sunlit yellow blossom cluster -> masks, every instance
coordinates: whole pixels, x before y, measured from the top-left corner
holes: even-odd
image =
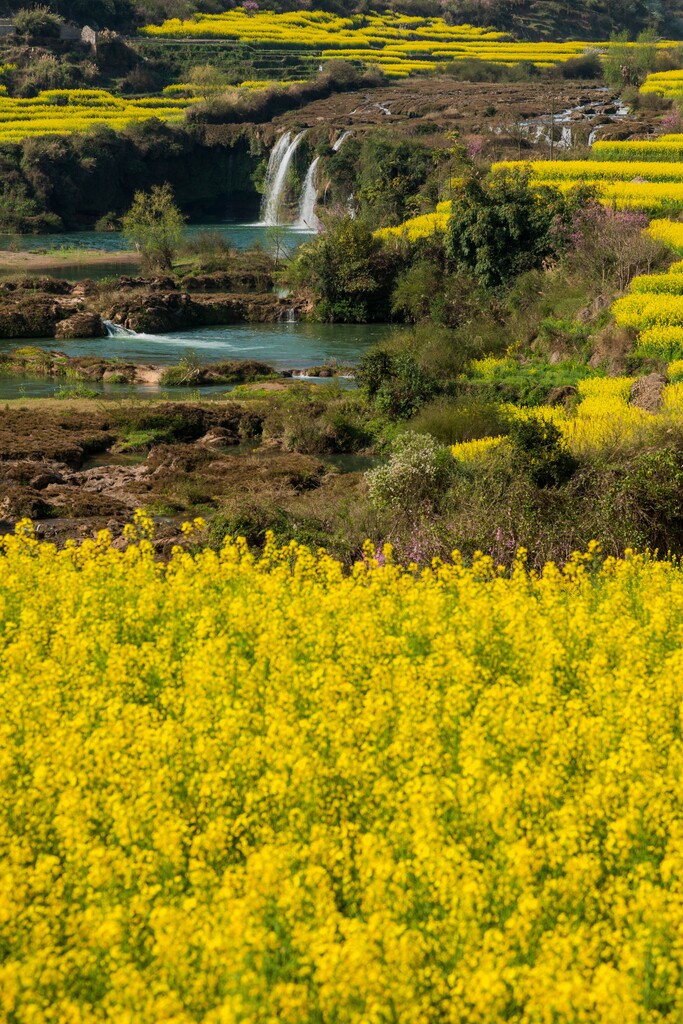
[[[196,15],[190,20],[170,19],[160,25],[149,25],[141,31],[150,38],[221,38],[267,49],[313,52],[322,60],[347,59],[380,66],[387,74],[402,77],[416,71],[434,71],[442,64],[463,59],[477,59],[507,64],[528,62],[547,67],[583,54],[588,44],[579,42],[557,43],[511,42],[505,33],[467,25],[448,25],[442,18],[412,16],[394,13],[356,15],[344,17],[322,11],[302,11],[279,13],[264,11],[252,14],[239,7],[225,13]]]
[[[496,163],[492,166],[492,171],[505,171],[522,169],[528,169],[533,179],[556,182],[564,181],[593,183],[604,182],[629,182],[636,178],[641,178],[648,182],[683,182],[683,164],[678,162],[618,161],[603,162],[587,159],[585,160],[538,160],[525,162],[515,161],[504,161]]]
[[[637,351],[640,355],[657,357],[669,360],[683,355],[683,278],[679,263],[675,263],[667,274],[638,275],[631,281],[630,294],[619,299],[613,305],[612,310],[618,325],[638,330]],[[678,228],[683,237],[683,225],[667,221],[654,221],[647,230],[651,236],[662,241],[676,241]]]
[[[664,213],[677,213],[683,210],[683,163],[669,163],[625,160],[603,163],[597,160],[567,161],[548,161],[527,162],[515,161],[501,162],[493,165],[492,171],[530,170],[530,181],[566,190],[580,184],[594,188],[597,196],[602,202],[617,209],[641,209],[651,214]]]
[[[271,80],[247,80],[233,86],[227,86],[223,84],[216,84],[198,85],[191,83],[177,83],[166,86],[163,90],[163,95],[196,99],[204,97],[211,94],[230,93],[237,89],[243,89],[251,91],[263,90],[278,87],[286,87],[296,84],[300,84],[301,80],[294,79],[285,81]]]
[[[97,125],[106,125],[115,129],[121,129],[132,123],[155,118],[170,122],[182,120],[185,109],[195,100],[166,96],[154,98],[134,99],[118,97],[104,90],[73,89],[56,89],[43,92],[31,99],[11,98],[0,94],[0,142],[14,142],[30,136],[59,135],[83,131]]]
[[[394,237],[403,238],[412,242],[422,238],[428,237],[438,232],[442,233],[446,231],[451,209],[451,201],[445,201],[438,204],[435,212],[411,218],[399,225],[380,229],[375,232],[377,237],[387,239]]]
[[[598,140],[592,145],[592,153],[597,160],[614,161],[662,161],[669,162],[683,159],[683,135],[673,135],[661,136],[651,141],[644,140],[622,141]]]
[[[506,439],[502,436],[497,437],[488,437],[461,442],[455,444],[451,446],[451,451],[455,459],[463,463],[477,461],[494,449],[499,447]]]
[[[601,564],[595,545],[561,570],[550,564],[541,575],[500,571],[485,557],[464,569],[458,559],[417,572],[394,567],[388,547],[377,562],[372,551],[348,574],[335,561],[292,544],[255,558],[238,542],[157,563],[148,540],[114,551],[106,537],[61,551],[34,541],[23,523],[16,537],[3,539],[0,608],[1,933],[0,1014],[6,1021],[149,1022],[412,1024],[516,1021],[520,1024],[659,1024],[683,1017],[681,918],[683,887],[683,753],[679,717],[683,696],[683,576],[678,566],[633,555]]]
[[[647,94],[657,94],[672,99],[677,99],[683,96],[683,70],[677,69],[667,71],[654,73],[649,75],[644,83],[641,87],[640,92]]]
[[[650,222],[647,230],[649,235],[654,239],[663,242],[680,255],[683,255],[683,223],[679,222],[674,222],[667,219],[658,219]],[[670,267],[670,272],[680,272],[683,265],[683,261]]]
[[[631,377],[591,377],[578,382],[575,408],[567,409],[560,405],[552,406],[521,407],[510,404],[501,405],[501,410],[510,421],[522,419],[541,419],[555,424],[572,454],[580,455],[609,446],[619,445],[637,438],[647,439],[648,432],[675,424],[680,427],[683,423],[683,386],[676,383],[666,385],[663,392],[663,407],[660,413],[653,414],[631,404],[631,394],[635,380]],[[478,461],[500,446],[504,437],[482,439],[453,446],[452,451],[455,458],[463,462]],[[676,379],[674,363],[671,379]]]

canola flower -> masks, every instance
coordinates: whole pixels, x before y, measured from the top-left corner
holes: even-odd
[[[638,336],[636,350],[639,355],[670,360],[683,355],[683,327],[677,326],[670,326],[666,327],[653,327],[642,330]]]
[[[651,221],[647,230],[649,235],[654,239],[661,241],[667,245],[679,255],[683,255],[683,223],[679,222],[674,222],[667,219],[657,219]],[[677,265],[670,269],[676,271]],[[683,260],[681,264],[683,267]]]
[[[505,402],[498,407],[508,420],[540,420],[556,426],[568,448],[574,455],[581,455],[610,446],[618,446],[638,438],[647,440],[648,431],[682,421],[683,405],[680,410],[670,405],[665,407],[661,413],[653,414],[631,404],[631,392],[635,379],[631,377],[590,377],[577,383],[577,403],[570,411],[561,406],[542,406],[521,407]],[[452,446],[453,457],[462,462],[479,462],[506,442],[504,436],[465,442]]]
[[[669,362],[667,369],[667,374],[670,381],[675,381],[683,379],[683,359],[677,359]]]
[[[680,708],[683,698],[683,576],[678,565],[632,554],[602,563],[595,544],[565,567],[528,574],[521,556],[512,572],[500,571],[486,558],[409,570],[393,565],[389,547],[375,557],[372,546],[349,574],[333,559],[292,544],[253,556],[240,541],[228,540],[221,551],[176,552],[167,566],[155,563],[144,518],[138,518],[139,539],[124,552],[113,550],[108,535],[62,551],[33,539],[27,522],[1,541],[0,614],[0,769],[3,778],[0,1012],[7,1021],[150,1022],[313,1022],[428,1024],[514,1020],[522,1024],[660,1024],[683,1015],[681,924],[683,873]]]
[[[588,160],[558,160],[502,161],[492,165],[492,171],[529,170],[532,179],[545,182],[552,181],[556,183],[563,181],[597,184],[602,181],[628,183],[637,178],[647,182],[683,182],[683,163],[673,162],[627,160],[608,162],[586,159]]]
[[[30,99],[10,98],[0,90],[0,142],[16,142],[31,136],[60,135],[85,131],[95,126],[103,125],[120,130],[132,123],[157,118],[169,122],[181,121],[185,111],[195,100],[168,95],[137,100],[119,97],[100,89],[54,89],[45,91]]]
[[[651,141],[619,141],[598,140],[593,145],[591,151],[595,159],[601,161],[661,161],[670,162],[683,159],[683,135],[669,135],[660,137]]]
[[[510,368],[514,365],[509,356],[498,357],[491,355],[471,360],[469,366],[470,371],[476,376],[491,379],[495,376],[497,372]]]
[[[683,356],[683,274],[683,260],[672,264],[667,273],[635,276],[630,285],[630,294],[613,303],[612,311],[618,324],[639,331],[635,349],[638,355],[670,360]],[[683,239],[683,225],[664,220],[651,222],[647,231],[652,237],[678,249]]]
[[[436,212],[426,214],[411,218],[399,225],[379,229],[375,232],[375,236],[382,239],[401,238],[406,239],[411,242],[438,233],[445,233],[450,215],[450,201],[438,205]]]
[[[673,273],[665,273],[645,275],[639,275],[633,278],[630,285],[630,290],[635,293],[668,294],[683,295],[683,275],[679,270]]]
[[[522,62],[531,62],[541,67],[549,67],[584,53],[588,44],[579,42],[559,43],[514,43],[506,33],[467,25],[448,25],[442,18],[413,16],[390,12],[345,17],[321,11],[302,11],[279,13],[264,10],[252,15],[239,7],[220,14],[197,14],[191,19],[169,19],[160,25],[148,25],[140,31],[149,38],[219,38],[265,49],[288,50],[304,54],[313,52],[320,60],[347,59],[380,66],[387,74],[402,77],[414,72],[432,72],[442,64],[461,59],[477,59],[512,65]]]
[[[457,443],[451,446],[451,451],[454,458],[459,461],[464,463],[478,461],[500,446],[505,441],[505,437],[501,436],[495,437],[486,437],[468,441]]]

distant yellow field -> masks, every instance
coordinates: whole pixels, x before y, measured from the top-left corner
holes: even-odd
[[[190,98],[176,98],[169,96],[140,99],[129,99],[115,96],[106,90],[72,89],[58,89],[41,92],[37,97],[29,99],[11,98],[0,88],[0,142],[14,142],[30,136],[60,135],[84,131],[96,125],[106,125],[117,130],[133,123],[155,118],[170,122],[182,120],[185,109],[197,100]]]
[[[431,71],[450,61],[473,58],[507,64],[530,62],[540,66],[549,66],[582,54],[592,45],[580,42],[560,43],[513,43],[505,33],[463,25],[450,26],[441,18],[419,17],[389,13],[343,17],[319,11],[277,14],[266,10],[249,16],[241,7],[225,13],[214,15],[196,15],[190,20],[170,19],[159,26],[151,25],[141,30],[149,38],[221,38],[268,49],[317,52],[322,61],[341,58],[379,65],[389,75],[401,77],[417,71]]]

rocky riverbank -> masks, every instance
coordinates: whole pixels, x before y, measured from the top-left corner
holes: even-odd
[[[0,283],[0,339],[56,339],[105,337],[107,333],[106,321],[111,321],[127,329],[141,333],[160,333],[206,326],[217,326],[238,323],[274,323],[306,313],[306,303],[281,298],[271,292],[228,291],[232,279],[226,273],[187,278],[177,282],[172,278],[141,278],[122,277],[105,288],[88,281],[75,284],[54,278],[21,278]]]
[[[328,460],[332,453],[348,450],[349,438],[338,425],[342,399],[335,399],[331,410],[311,396],[302,401],[296,425],[292,422],[291,403],[272,396],[268,400],[181,402],[119,402],[109,405],[86,400],[69,403],[47,400],[6,405],[0,412],[0,533],[8,533],[21,517],[33,518],[39,536],[62,544],[68,538],[94,537],[98,529],[108,528],[123,544],[122,529],[137,508],[145,507],[157,520],[157,549],[162,556],[181,540],[180,523],[189,516],[200,514],[213,517],[216,530],[223,515],[234,514],[235,503],[246,509],[254,502],[292,505],[308,514],[327,509],[340,498],[340,489],[352,499],[356,489],[363,486],[361,472],[338,473]],[[301,434],[304,420],[309,428]]]

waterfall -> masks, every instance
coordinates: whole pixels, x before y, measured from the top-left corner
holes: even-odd
[[[127,329],[119,325],[105,319],[103,323],[107,331],[108,337],[133,337],[137,336],[136,332]]]
[[[348,130],[344,130],[335,142],[332,148],[334,152],[338,152],[344,142],[352,133]]]
[[[315,212],[315,207],[317,202],[318,192],[315,179],[319,158],[315,157],[309,167],[303,185],[300,200],[297,220],[294,225],[296,229],[318,231],[320,227],[320,222]],[[333,145],[333,151],[337,152],[345,140],[351,133],[347,130],[342,132]]]
[[[557,147],[559,148],[568,150],[572,148],[573,144],[573,135],[571,125],[566,125],[562,127],[561,137]]]
[[[266,190],[264,196],[262,208],[262,224],[266,226],[277,226],[279,222],[279,212],[286,181],[288,169],[295,152],[307,130],[302,130],[290,141],[291,133],[287,132],[279,139],[271,154],[266,180]]]
[[[317,231],[320,225],[318,218],[315,213],[315,207],[317,200],[317,188],[315,182],[315,177],[319,160],[316,156],[309,167],[304,182],[301,195],[297,220],[294,226],[299,229]]]

